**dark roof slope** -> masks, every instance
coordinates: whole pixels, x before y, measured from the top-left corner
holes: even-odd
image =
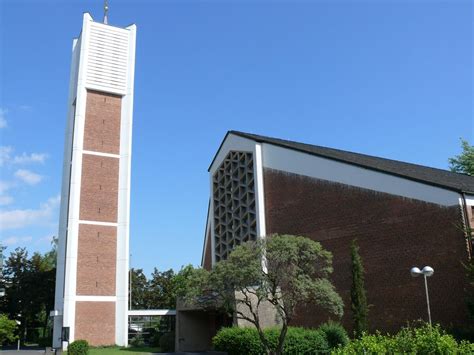
[[[461,192],[466,192],[470,193],[474,192],[474,177],[467,175],[430,167],[377,157],[335,149],[291,141],[235,131],[230,131],[226,134],[232,134],[253,140],[259,142],[267,143],[326,158],[389,174],[432,185]]]

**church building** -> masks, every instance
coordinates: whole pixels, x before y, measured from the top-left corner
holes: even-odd
[[[371,330],[396,331],[408,321],[427,318],[424,283],[410,276],[411,267],[431,266],[436,271],[428,280],[432,320],[446,327],[467,324],[464,292],[467,282],[462,263],[466,263],[472,254],[472,243],[466,227],[474,227],[474,177],[433,168],[340,150],[229,130],[224,138],[209,168],[210,199],[202,257],[202,266],[207,269],[226,257],[236,245],[276,233],[305,236],[321,243],[323,247],[333,253],[333,281],[345,304],[344,326],[350,330],[352,326],[350,303],[351,269],[350,244],[356,237],[365,268],[365,285],[370,306],[369,321]],[[294,325],[312,327],[327,319],[327,315],[308,305],[301,305]],[[207,329],[216,330],[212,323]]]

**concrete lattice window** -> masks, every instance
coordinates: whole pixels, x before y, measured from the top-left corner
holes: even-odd
[[[231,151],[226,157],[213,176],[213,198],[215,253],[215,262],[225,259],[234,246],[247,241],[255,241],[257,237],[256,224],[256,212],[255,189],[253,163],[253,154],[248,152],[241,152]]]

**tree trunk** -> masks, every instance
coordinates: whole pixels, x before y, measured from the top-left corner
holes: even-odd
[[[280,334],[277,348],[275,354],[276,355],[281,355],[283,352],[284,343],[286,336],[288,328],[287,323],[283,321],[283,325]]]
[[[269,355],[273,355],[273,352],[272,352],[268,343],[267,339],[266,339],[262,329],[260,329],[260,326],[257,326],[257,330],[259,335],[259,337],[265,349],[267,354]]]

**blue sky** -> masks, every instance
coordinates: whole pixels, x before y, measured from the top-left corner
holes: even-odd
[[[473,140],[473,6],[471,1],[189,1],[170,0],[166,1],[110,0],[109,24],[120,26],[137,23],[137,45],[132,169],[131,241],[132,265],[150,272],[155,266],[162,270],[200,262],[209,192],[207,168],[226,131],[232,129],[338,148],[447,169],[447,158],[459,153],[459,137]],[[58,209],[72,39],[80,32],[83,12],[90,12],[97,21],[102,18],[102,0],[64,1],[0,0],[0,239],[11,249],[24,245],[31,251],[48,251],[50,237],[57,234]]]

